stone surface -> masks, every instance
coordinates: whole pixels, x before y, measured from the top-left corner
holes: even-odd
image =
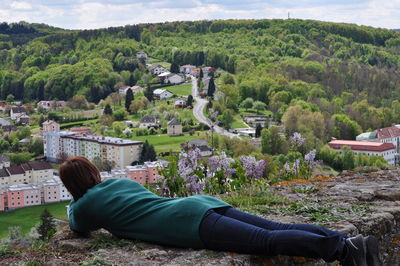
[[[386,265],[400,265],[400,169],[395,169],[365,173],[359,173],[347,171],[336,177],[317,178],[300,184],[295,182],[285,182],[270,188],[273,194],[285,197],[289,202],[288,206],[267,206],[266,211],[257,214],[273,220],[288,223],[313,223],[322,224],[327,227],[351,235],[361,233],[365,235],[375,235],[380,241],[379,247]],[[45,259],[45,265],[76,265],[86,261],[90,265],[210,265],[337,265],[327,264],[321,260],[313,260],[302,258],[294,258],[282,256],[272,257],[255,256],[207,250],[182,249],[165,247],[143,242],[117,239],[104,230],[95,231],[89,238],[82,238],[70,231],[66,225],[62,225],[52,241],[52,245]],[[8,261],[16,262],[27,261],[28,256],[21,256],[21,260],[13,258]]]

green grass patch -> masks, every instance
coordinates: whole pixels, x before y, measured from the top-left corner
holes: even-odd
[[[239,114],[235,114],[237,115],[234,115],[234,120],[231,126],[231,128],[247,128],[246,124],[244,124]]]
[[[176,95],[185,96],[187,96],[191,94],[192,86],[192,84],[190,83],[186,84],[182,84],[168,87],[165,88],[169,91]]]
[[[67,220],[66,211],[65,207],[70,202],[65,201],[61,202],[44,205],[34,206],[21,208],[5,212],[0,212],[0,239],[8,236],[8,228],[14,226],[20,226],[23,234],[27,233],[36,225],[40,222],[40,215],[46,207],[49,211],[55,218],[63,220]]]
[[[75,126],[89,125],[94,124],[99,120],[97,119],[90,119],[92,120],[87,120],[71,122],[67,123],[60,124],[60,128],[67,128]]]
[[[183,109],[177,109],[175,110],[179,113],[179,117],[181,121],[185,121],[184,120],[189,118],[193,120],[195,123],[199,122],[195,117],[193,113],[193,109],[185,108]]]
[[[165,61],[160,60],[152,57],[148,57],[147,62],[147,63],[154,64],[158,64],[162,66],[168,70],[170,69],[171,65],[171,64]]]
[[[253,114],[260,115],[266,115],[272,117],[272,115],[273,115],[271,111],[267,110],[261,111],[257,113],[257,111],[251,108],[247,109],[247,110],[244,108],[239,108],[239,111],[241,115],[251,114],[255,115]]]
[[[157,153],[170,151],[174,151],[177,152],[181,150],[180,144],[181,144],[188,141],[199,138],[199,137],[196,132],[193,136],[191,136],[186,133],[185,135],[181,136],[175,136],[171,137],[166,134],[151,135],[143,136],[133,136],[132,139],[134,140],[143,141],[143,143],[146,139],[150,144],[154,145],[155,149]]]

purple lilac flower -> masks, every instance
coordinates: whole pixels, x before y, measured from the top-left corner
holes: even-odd
[[[211,117],[214,121],[218,115],[218,111],[215,111],[215,112],[211,114]]]
[[[183,151],[182,150],[179,156],[178,167],[178,172],[180,176],[186,180],[193,172],[197,170],[198,166],[198,161],[201,157],[200,150],[197,148],[192,150],[187,153]]]
[[[287,163],[284,164],[284,168],[287,172],[291,171],[290,165]]]
[[[235,170],[229,167],[235,161],[231,158],[228,158],[224,152],[222,152],[221,155],[211,157],[208,159],[208,163],[209,169],[208,167],[209,172],[213,174],[218,171],[221,170],[225,172],[226,174],[230,175],[236,172],[235,171]]]
[[[305,140],[305,138],[303,138],[299,132],[296,132],[289,138],[292,145],[296,147],[301,147]]]
[[[241,156],[240,159],[247,176],[251,178],[259,179],[263,177],[264,171],[266,164],[267,163],[263,160],[256,161],[256,159],[252,156]]]
[[[298,175],[299,174],[300,166],[300,161],[299,159],[295,159],[297,160],[293,163],[293,167],[292,170],[295,175]]]
[[[304,158],[307,164],[313,169],[319,164],[322,162],[320,161],[315,161],[316,154],[316,150],[315,149],[311,151],[304,156]]]

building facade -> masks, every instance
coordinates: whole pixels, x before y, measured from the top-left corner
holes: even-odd
[[[43,128],[43,132],[55,132],[60,131],[60,124],[52,120],[48,120],[44,122],[43,122],[42,126]]]
[[[59,132],[49,132],[44,134],[44,146],[45,155],[48,161],[55,162],[59,161],[62,157],[79,156],[83,156],[91,160],[98,158],[103,161],[108,161],[112,162],[115,168],[123,169],[126,166],[140,159],[140,155],[143,142],[110,137],[81,134],[79,134],[72,132],[61,131]]]
[[[335,150],[340,151],[344,146],[348,146],[355,154],[364,154],[370,156],[376,155],[377,156],[382,156],[386,160],[389,165],[395,165],[395,146],[391,143],[372,142],[366,141],[337,140],[335,139],[328,143],[329,147]]]

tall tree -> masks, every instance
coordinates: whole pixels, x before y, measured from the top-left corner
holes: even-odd
[[[207,96],[212,97],[214,96],[215,91],[215,87],[214,78],[212,77],[209,81],[208,89],[207,92]]]
[[[149,144],[147,140],[146,140],[143,145],[140,158],[140,163],[142,163],[148,161],[153,161],[157,160],[157,158],[155,150],[153,145]]]
[[[255,138],[259,138],[261,136],[262,126],[259,124],[257,124],[255,131]]]
[[[108,115],[112,115],[113,112],[111,106],[108,104],[107,103],[104,109],[103,114]]]
[[[191,95],[189,95],[187,99],[187,103],[185,104],[188,106],[192,106],[193,100],[193,96]]]
[[[277,126],[272,126],[271,128],[262,130],[261,136],[261,145],[262,153],[267,153],[273,155],[280,154],[284,154],[287,152],[288,146],[286,139],[282,137]]]
[[[179,65],[174,62],[171,64],[170,71],[172,73],[178,73],[180,72]]]
[[[130,106],[133,100],[134,100],[134,96],[132,91],[133,90],[129,88],[126,93],[125,101],[125,105],[126,111],[130,112]]]
[[[145,89],[144,95],[148,100],[149,102],[153,101],[153,89],[149,86],[147,86],[146,91]]]
[[[204,75],[204,73],[201,67],[200,66],[200,70],[199,77],[201,79],[203,79]]]

